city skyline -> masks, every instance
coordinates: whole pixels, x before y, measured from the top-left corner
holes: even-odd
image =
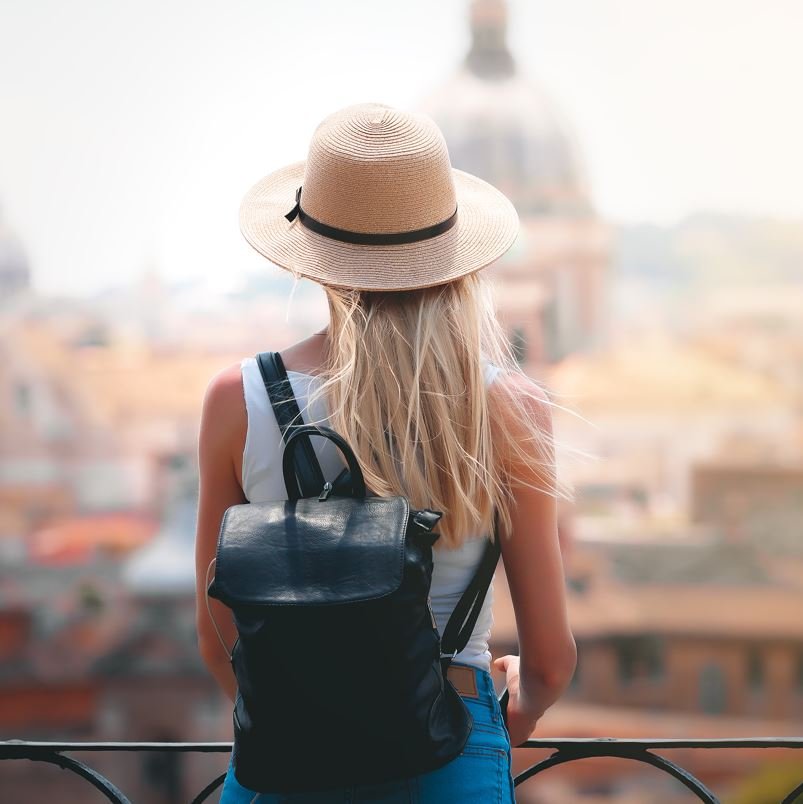
[[[0,217],[21,238],[32,265],[34,286],[41,291],[79,294],[133,280],[152,264],[169,280],[202,277],[213,286],[254,270],[271,270],[241,239],[235,218],[241,196],[255,180],[283,164],[304,157],[313,126],[329,112],[348,103],[374,100],[412,109],[453,74],[465,54],[469,41],[467,0],[451,0],[431,6],[417,0],[403,7],[355,1],[334,6],[310,0],[287,8],[243,2],[109,7],[89,1],[66,6],[45,2],[14,7],[0,36],[0,64],[7,77],[0,99],[8,124],[0,133]],[[660,2],[646,7],[631,0],[514,3],[510,7],[509,43],[522,73],[546,86],[573,124],[588,165],[592,195],[600,214],[615,223],[671,223],[699,209],[768,216],[803,217],[803,201],[796,189],[803,179],[797,144],[803,135],[803,115],[789,107],[803,55],[793,48],[794,18],[803,19],[803,8],[789,1],[693,4]]]

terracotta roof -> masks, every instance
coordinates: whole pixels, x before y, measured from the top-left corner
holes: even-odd
[[[608,633],[627,634],[657,633],[662,634],[679,634],[714,638],[803,639],[803,589],[794,587],[737,585],[650,584],[642,586],[612,587],[593,590],[585,595],[571,595],[569,599],[569,614],[574,632],[579,636],[591,637]]]
[[[674,342],[665,337],[657,335],[636,340],[590,355],[576,354],[545,370],[547,384],[557,392],[556,401],[581,410],[637,410],[645,412],[666,411],[675,412],[681,409],[710,410],[719,408],[757,410],[763,407],[792,404],[792,395],[782,385],[760,373],[721,358],[702,348]]]
[[[653,708],[648,709],[633,707],[599,705],[572,701],[569,697],[565,697],[552,706],[537,724],[533,737],[593,737],[602,736],[638,739],[683,737],[691,739],[759,736],[770,734],[774,736],[800,736],[800,725],[793,719],[773,720],[756,717],[708,714],[688,711],[663,711]]]
[[[573,634],[581,640],[611,635],[670,634],[711,638],[766,639],[784,639],[803,640],[803,587],[794,585],[774,586],[677,584],[622,585],[612,584],[604,579],[592,578],[588,591],[584,593],[569,591],[567,595],[569,619]],[[494,584],[494,595],[492,644],[514,643],[516,639],[515,618],[503,573],[497,572]]]
[[[15,344],[29,355],[29,360],[54,379],[55,384],[67,391],[81,414],[98,425],[112,426],[121,422],[128,424],[134,419],[150,420],[185,418],[195,423],[199,417],[205,389],[214,374],[244,357],[241,353],[216,354],[203,351],[166,349],[161,351],[138,342],[122,340],[109,346],[89,346],[74,348],[62,342],[59,334],[40,325],[28,323],[18,328],[14,335]]]
[[[65,563],[86,561],[99,549],[109,552],[126,553],[150,541],[159,528],[158,521],[148,516],[128,513],[111,513],[75,517],[53,523],[37,530],[29,538],[29,559],[41,563]]]

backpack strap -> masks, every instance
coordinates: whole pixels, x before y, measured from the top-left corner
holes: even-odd
[[[466,647],[475,627],[496,568],[500,554],[498,523],[498,511],[494,519],[494,540],[487,540],[485,551],[475,574],[451,614],[441,639],[441,659],[444,674],[455,655]],[[265,386],[285,443],[295,428],[301,426],[304,422],[284,365],[279,352],[264,352],[257,355],[257,360]],[[318,495],[324,486],[325,480],[318,460],[308,436],[299,436],[300,441],[295,452],[296,475],[302,497]],[[348,484],[348,469],[344,469],[334,482],[336,487],[343,483]]]
[[[494,540],[487,541],[484,553],[477,570],[474,576],[452,612],[441,638],[441,662],[444,675],[456,654],[465,648],[472,634],[494,575],[501,551],[499,539],[498,510],[494,517]]]
[[[255,356],[285,444],[294,429],[303,425],[304,421],[294,394],[282,359],[279,352],[261,352]],[[325,479],[309,436],[301,435],[295,454],[295,463],[296,477],[301,497],[311,497],[319,494],[324,486]]]

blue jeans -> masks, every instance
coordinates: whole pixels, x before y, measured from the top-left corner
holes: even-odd
[[[235,778],[231,758],[218,804],[452,804],[514,804],[510,742],[490,673],[471,666],[475,674],[478,696],[461,695],[473,717],[474,725],[464,750],[454,759],[438,769],[415,777],[376,785],[356,785],[324,792],[283,794],[258,793],[242,786]]]

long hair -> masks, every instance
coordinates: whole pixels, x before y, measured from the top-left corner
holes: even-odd
[[[438,527],[440,545],[457,548],[469,535],[493,533],[494,509],[498,509],[501,532],[510,533],[511,487],[504,473],[502,455],[527,468],[525,484],[559,498],[572,499],[571,489],[557,477],[552,429],[544,425],[544,417],[534,416],[526,396],[545,401],[543,385],[523,374],[506,335],[496,317],[492,286],[481,270],[435,287],[395,292],[364,291],[324,286],[331,315],[318,387],[311,387],[309,402],[325,394],[329,425],[345,437],[359,461],[368,489],[381,496],[407,495],[412,507],[443,511]],[[489,363],[503,370],[501,376],[520,375],[524,382],[495,381],[490,394],[484,375]],[[499,427],[502,405],[505,421],[515,426]]]

